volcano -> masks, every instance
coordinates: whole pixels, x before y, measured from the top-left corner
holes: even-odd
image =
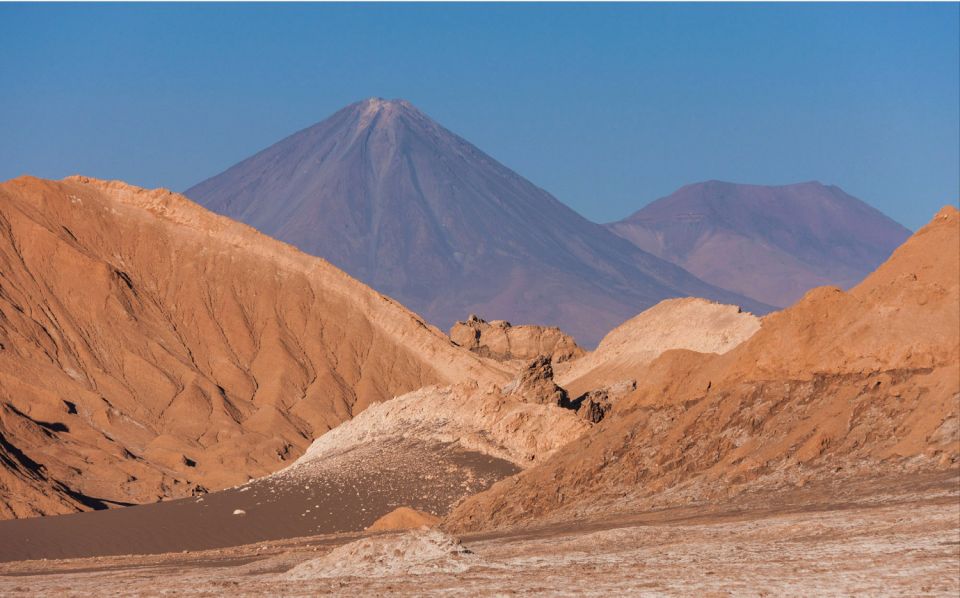
[[[374,98],[349,105],[325,120],[287,138],[186,191],[186,195],[210,209],[253,226],[260,231],[323,258],[445,328],[473,311],[489,319],[557,326],[573,334],[579,343],[591,346],[616,325],[667,297],[694,296],[742,305],[753,312],[767,312],[769,306],[708,284],[676,265],[655,256],[581,216],[550,195],[434,121],[406,101]]]
[[[849,288],[858,283],[887,259],[910,235],[910,231],[872,207],[837,187],[814,182],[776,186],[751,185],[710,181],[687,186],[646,206],[626,219],[609,225],[610,230],[635,243],[638,247],[677,264],[710,283],[773,305],[784,307],[792,304],[811,288],[827,285]]]

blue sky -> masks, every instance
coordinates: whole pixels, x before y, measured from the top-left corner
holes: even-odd
[[[769,184],[815,180],[838,185],[914,229],[926,222],[939,207],[960,197],[960,8],[956,4],[514,5],[361,4],[312,5],[0,5],[0,180],[26,173],[55,178],[75,173],[182,190],[285,136],[322,119],[347,103],[371,96],[408,99],[434,118],[596,222],[618,219],[685,184],[710,179]]]

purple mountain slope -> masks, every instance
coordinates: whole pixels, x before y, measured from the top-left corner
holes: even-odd
[[[445,328],[472,311],[490,319],[561,326],[583,344],[594,345],[609,329],[664,298],[693,295],[741,305],[752,311],[765,312],[770,307],[706,283],[676,265],[649,254],[597,224],[591,223],[551,196],[435,122],[407,102],[370,99],[346,107],[325,120],[287,138],[186,191],[186,195],[213,210],[249,224],[263,232],[325,259]]]
[[[761,186],[710,181],[683,187],[671,195],[653,202],[624,220],[607,225],[609,229],[647,251],[679,265],[709,283],[781,307],[789,306],[814,286],[833,285],[848,288],[856,284],[889,257],[893,250],[910,236],[910,231],[870,206],[835,187],[813,182],[782,186]]]

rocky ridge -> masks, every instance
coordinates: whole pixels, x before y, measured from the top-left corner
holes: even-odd
[[[174,193],[75,176],[59,182],[23,177],[0,184],[0,436],[0,518],[53,514],[158,500],[226,487],[269,473],[292,463],[313,439],[373,404],[429,384],[451,384],[466,379],[506,382],[510,374],[498,364],[458,348],[421,318],[325,262],[202,208]]]
[[[458,531],[504,527],[641,508],[654,508],[731,497],[761,489],[794,488],[819,480],[861,479],[876,475],[957,469],[960,456],[960,323],[957,313],[960,297],[960,214],[948,206],[904,244],[881,267],[849,292],[830,287],[811,290],[796,306],[765,318],[761,329],[743,343],[721,355],[672,349],[636,371],[637,387],[609,417],[548,460],[461,503],[445,521],[445,528]]]

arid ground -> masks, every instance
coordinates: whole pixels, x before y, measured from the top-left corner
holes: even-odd
[[[314,536],[208,551],[61,560],[22,561],[0,565],[0,595],[71,595],[101,593],[108,587],[110,595],[383,595],[459,595],[539,593],[578,595],[825,595],[956,596],[960,589],[960,513],[957,471],[947,473],[866,480],[842,487],[809,486],[779,495],[756,495],[735,503],[690,506],[589,521],[461,537],[465,550],[432,553],[417,546],[419,532]],[[351,562],[323,560],[324,554],[350,547]]]

